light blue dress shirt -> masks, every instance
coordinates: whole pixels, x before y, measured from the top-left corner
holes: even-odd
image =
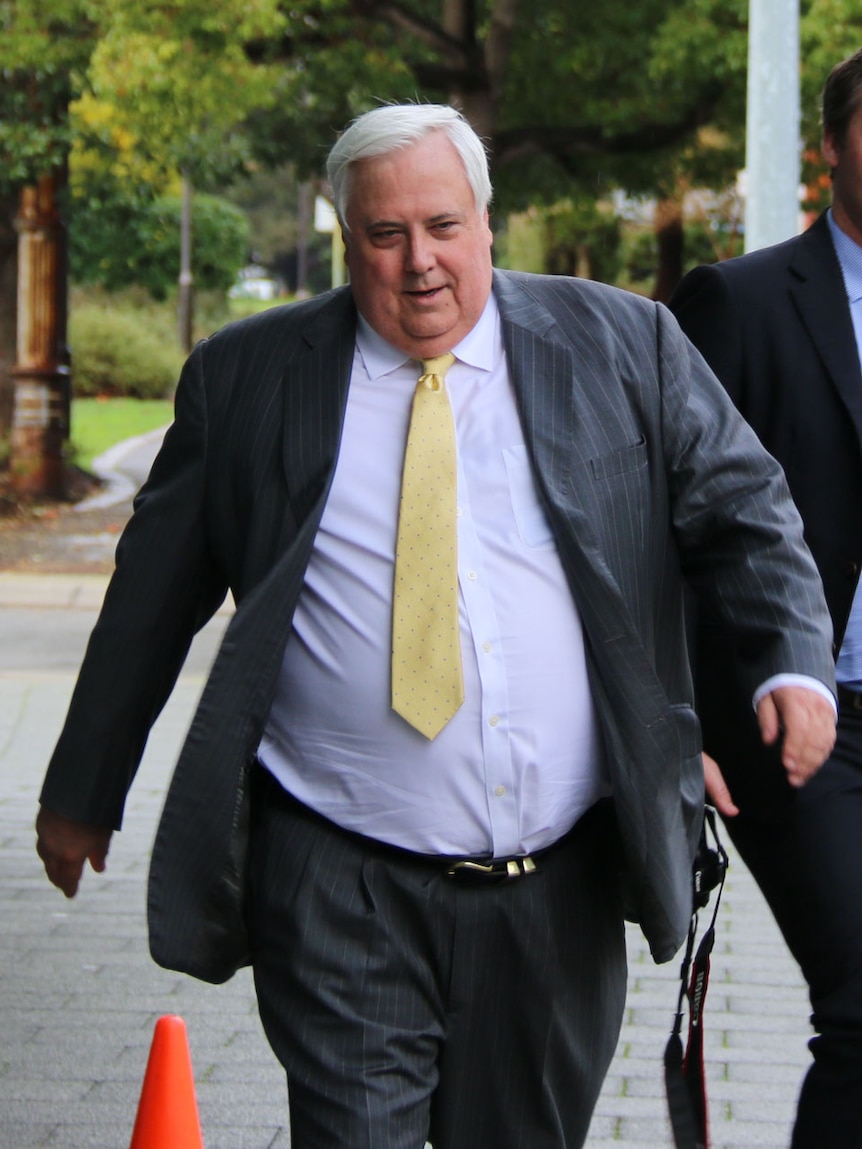
[[[858,352],[862,360],[862,248],[837,226],[830,210],[827,217],[833,242],[842,273],[849,304]],[[842,685],[857,690],[862,690],[862,580],[857,587],[848,622],[836,666],[836,679]]]

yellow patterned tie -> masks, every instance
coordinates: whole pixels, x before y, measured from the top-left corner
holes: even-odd
[[[454,421],[443,381],[455,357],[450,354],[423,361],[423,371],[415,392],[403,469],[394,578],[392,658],[392,708],[429,739],[434,739],[464,701],[458,610],[456,499],[456,459]]]

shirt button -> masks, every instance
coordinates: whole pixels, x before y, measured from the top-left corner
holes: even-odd
[[[490,717],[489,721],[489,725],[493,727],[497,726],[500,721],[500,716],[495,714]]]
[[[485,653],[489,653],[492,648],[491,642],[485,641],[482,645],[482,649]]]
[[[470,581],[475,581],[477,578],[477,573],[474,569],[467,572],[467,576]]]
[[[500,797],[504,796],[506,792],[505,786],[501,785],[495,786],[494,792],[495,796]]]

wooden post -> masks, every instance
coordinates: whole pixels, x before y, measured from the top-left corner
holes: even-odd
[[[37,185],[23,188],[15,227],[18,233],[18,280],[16,346],[16,364],[11,373],[14,384],[14,400],[10,446],[10,477],[15,490],[25,496],[61,498],[66,494],[64,447],[69,435],[70,409],[70,372],[66,355],[65,256],[63,225],[54,199],[55,177],[45,175]]]

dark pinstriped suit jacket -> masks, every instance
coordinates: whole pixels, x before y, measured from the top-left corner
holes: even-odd
[[[784,467],[791,493],[805,523],[805,537],[820,572],[834,627],[837,654],[847,623],[862,561],[862,377],[844,282],[824,213],[807,231],[783,243],[724,262],[695,269],[683,281],[670,303],[684,330],[706,358],[736,404],[768,450]],[[737,686],[737,666],[746,649],[703,611],[695,634],[698,659],[697,685],[707,749],[719,762],[741,808],[767,814],[793,798],[775,750],[763,747],[750,708]]]
[[[750,687],[780,670],[804,672],[831,683],[830,629],[820,586],[780,471],[760,447],[666,311],[642,299],[585,281],[497,272],[494,279],[509,366],[540,491],[585,629],[592,686],[596,698],[624,845],[629,914],[641,923],[657,961],[672,958],[684,935],[690,912],[690,865],[703,809],[699,730],[693,710],[681,607],[684,577],[721,606],[736,626],[756,632]],[[238,602],[176,768],[151,859],[149,906],[151,948],[157,961],[211,981],[227,979],[245,955],[242,907],[246,769],[259,741],[336,457],[354,346],[355,312],[349,288],[230,326],[195,349],[187,364],[177,394],[177,416],[118,548],[118,562],[43,789],[43,803],[69,816],[101,825],[117,824],[151,724],[172,688],[191,639],[230,588]]]

